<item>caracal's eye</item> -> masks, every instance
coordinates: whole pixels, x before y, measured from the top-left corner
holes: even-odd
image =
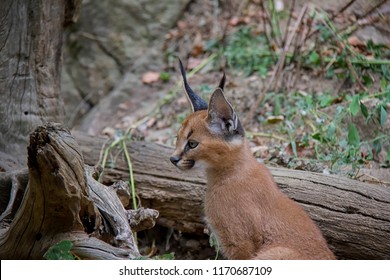
[[[187,144],[190,149],[193,149],[197,147],[199,143],[197,141],[193,140],[189,140]]]

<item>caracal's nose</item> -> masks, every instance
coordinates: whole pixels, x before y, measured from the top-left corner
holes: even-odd
[[[176,166],[179,161],[180,161],[180,157],[178,156],[171,156],[170,159],[171,162]]]

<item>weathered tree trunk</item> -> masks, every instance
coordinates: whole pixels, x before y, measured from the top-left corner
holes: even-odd
[[[389,187],[364,183],[338,176],[325,175],[303,171],[271,168],[276,181],[283,192],[301,204],[320,227],[331,247],[339,258],[358,259],[390,259],[390,193]],[[127,144],[132,160],[135,177],[136,189],[143,206],[155,209],[161,213],[157,223],[167,227],[171,227],[184,232],[195,232],[202,233],[204,229],[202,202],[206,186],[202,170],[180,171],[170,163],[169,157],[174,149],[153,143],[137,142],[132,142]],[[99,156],[106,140],[100,138],[87,136],[81,133],[74,132],[75,137],[80,145],[87,164],[94,165],[99,161]],[[118,156],[114,168],[105,171],[105,183],[111,182],[122,179],[127,180],[129,175],[126,161],[123,156]]]
[[[29,178],[27,187],[22,186],[18,189],[26,189],[16,215],[12,216],[13,211],[3,211],[6,205],[3,200],[0,206],[2,211],[0,237],[0,259],[41,259],[49,247],[65,239],[74,242],[72,252],[81,258],[106,259],[125,259],[138,257],[139,253],[133,239],[132,231],[130,227],[129,217],[137,216],[132,212],[126,211],[114,190],[103,185],[94,180],[89,172],[85,172],[83,157],[78,146],[67,130],[55,125],[47,125],[37,129],[31,136],[30,144],[28,148],[28,166]],[[20,185],[26,184],[26,175],[21,172],[10,176],[1,176],[1,195],[6,194],[5,189],[15,189],[8,185],[16,183]],[[135,213],[139,216],[146,216],[148,227],[153,226],[158,213],[154,211],[149,211],[144,215],[140,213]],[[7,219],[13,219],[12,223],[8,226]],[[11,194],[4,196],[10,198]]]
[[[60,80],[62,48],[62,39],[64,26],[74,21],[77,15],[81,0],[1,0],[0,5],[0,130],[0,169],[11,170],[16,166],[25,166],[29,133],[38,126],[48,121],[54,121],[61,122],[64,114],[59,96],[60,92]]]

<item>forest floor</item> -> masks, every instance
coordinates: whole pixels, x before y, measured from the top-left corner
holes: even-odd
[[[115,116],[116,126],[105,128],[104,133],[114,135],[116,129],[127,130],[132,127],[132,137],[174,146],[175,136],[180,124],[191,111],[182,88],[177,56],[182,59],[189,74],[189,82],[192,88],[206,100],[217,85],[224,71],[227,77],[225,93],[244,124],[253,153],[258,159],[266,164],[316,172],[342,174],[360,180],[390,186],[389,162],[390,158],[389,137],[390,121],[386,114],[390,111],[389,63],[390,53],[388,43],[372,42],[345,30],[352,27],[357,31],[377,22],[376,13],[356,15],[349,11],[325,11],[307,6],[294,7],[293,11],[288,7],[263,7],[256,1],[239,1],[235,4],[214,7],[215,1],[195,1],[190,4],[177,24],[165,37],[165,43],[162,52],[166,58],[162,69],[145,73],[142,77],[143,86],[130,102],[144,104],[135,110],[125,103],[121,104]],[[217,252],[210,247],[207,234],[202,237],[176,232],[160,227],[139,234],[140,246],[143,254],[158,254],[175,253],[175,259],[202,259],[215,258]]]

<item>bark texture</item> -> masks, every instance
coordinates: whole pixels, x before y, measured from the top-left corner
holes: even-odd
[[[28,136],[37,126],[49,121],[62,122],[64,114],[62,101],[59,97],[62,57],[62,39],[64,26],[76,20],[81,0],[1,0],[0,5],[0,134],[0,153],[8,154],[12,151],[12,156],[0,162],[0,169],[10,170],[16,166],[25,166],[27,152]]]
[[[11,202],[7,204],[4,200],[0,203],[2,214],[0,236],[0,259],[41,259],[49,247],[65,239],[72,241],[74,245],[72,252],[82,259],[88,258],[99,259],[126,259],[138,257],[139,253],[134,241],[129,219],[134,213],[125,210],[114,188],[106,187],[94,180],[90,171],[85,171],[82,153],[74,139],[67,130],[57,125],[49,124],[38,128],[31,136],[28,151],[28,184],[18,189],[25,189],[24,195],[19,207],[12,200],[12,190],[16,184],[23,185],[26,181],[26,174],[22,172],[9,175],[1,174],[0,181],[2,194],[6,194],[7,185],[10,194],[6,195]],[[147,226],[154,226],[149,220],[157,217],[156,211],[143,215],[148,219]],[[137,215],[142,216],[142,212]],[[11,209],[7,210],[12,205]]]

